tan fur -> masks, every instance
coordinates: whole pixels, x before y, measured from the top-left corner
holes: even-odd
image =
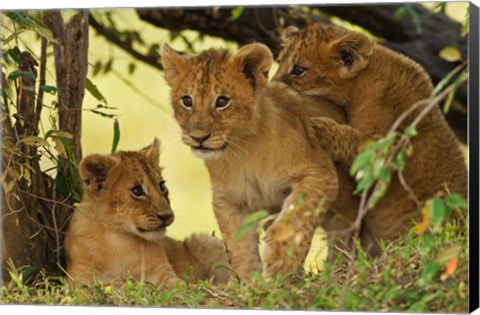
[[[361,144],[369,139],[376,139],[385,135],[397,118],[405,111],[418,101],[429,98],[432,92],[432,82],[422,67],[406,57],[370,41],[366,36],[334,26],[318,24],[312,24],[301,30],[290,28],[284,39],[285,45],[280,57],[280,66],[273,80],[284,82],[302,94],[322,97],[344,108],[348,118],[348,125],[340,125],[328,118],[317,118],[313,119],[318,136],[323,146],[335,159],[349,166],[353,161]],[[464,160],[455,137],[439,108],[435,107],[418,126],[418,135],[413,140],[413,155],[409,157],[403,174],[408,185],[413,190],[420,201],[424,201],[439,192],[448,190],[466,196],[467,188],[467,174]],[[418,219],[419,212],[416,205],[395,177],[385,196],[373,210],[365,217],[365,233],[376,241],[366,245],[372,254],[378,252],[377,240],[381,238],[392,239],[411,226],[412,219]],[[401,131],[420,113],[421,109],[413,112],[401,126]],[[295,75],[293,70],[295,65],[307,69],[302,75]]]
[[[251,273],[262,269],[258,251],[258,237],[255,227],[237,241],[235,235],[247,216],[253,212],[264,209],[279,214],[266,232],[266,248],[264,253],[263,274],[267,275],[298,270],[302,268],[315,229],[325,217],[324,212],[316,214],[315,210],[321,200],[325,200],[324,208],[330,209],[337,195],[338,181],[333,162],[318,144],[306,110],[305,101],[294,91],[282,84],[276,83],[267,86],[267,74],[272,62],[271,52],[264,45],[252,44],[243,47],[234,56],[222,50],[209,50],[196,57],[179,54],[167,45],[163,45],[161,53],[167,82],[171,87],[171,97],[176,119],[182,130],[182,141],[191,147],[194,154],[204,159],[212,182],[214,211],[225,242],[231,254],[232,267],[241,277],[248,278]],[[230,98],[229,107],[217,109],[216,102],[222,96]],[[338,224],[340,215],[327,214],[330,224]],[[331,111],[331,116],[339,120],[345,120],[341,111]],[[191,107],[182,106],[184,96],[189,96],[193,101]],[[298,204],[298,199],[306,192],[304,203]],[[340,201],[345,203],[349,198]]]
[[[80,206],[75,210],[66,236],[65,245],[67,256],[67,272],[78,283],[87,283],[95,278],[104,281],[110,281],[114,279],[123,279],[129,275],[138,280],[143,280],[156,284],[170,286],[183,282],[183,273],[192,280],[213,278],[214,282],[226,282],[228,278],[226,269],[216,269],[215,265],[226,265],[227,261],[224,246],[220,240],[204,235],[194,235],[182,242],[165,237],[166,227],[173,222],[173,213],[170,207],[166,186],[159,186],[163,180],[161,169],[158,165],[159,161],[159,143],[156,139],[153,144],[143,150],[132,152],[119,151],[112,155],[93,154],[84,158],[79,165],[80,174],[84,184],[84,195]],[[144,194],[139,197],[134,195],[131,188],[141,185]]]

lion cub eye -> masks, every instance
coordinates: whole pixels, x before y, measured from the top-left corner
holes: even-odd
[[[230,99],[224,96],[219,96],[216,101],[215,106],[217,109],[224,109],[228,107]]]
[[[294,66],[290,74],[294,76],[298,76],[299,77],[301,76],[305,73],[306,69],[306,68],[295,65]]]
[[[160,190],[163,195],[166,195],[168,192],[168,190],[166,186],[165,181],[161,181],[159,184]]]
[[[136,186],[132,188],[131,187],[131,191],[135,198],[136,197],[140,197],[145,195],[145,194],[141,185],[138,185]]]
[[[182,99],[182,104],[185,108],[190,109],[192,106],[193,105],[193,101],[191,97],[189,96],[183,96]]]

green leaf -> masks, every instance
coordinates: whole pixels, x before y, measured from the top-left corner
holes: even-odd
[[[447,210],[442,200],[438,198],[437,198],[429,200],[429,202],[430,222],[431,222],[433,230],[434,233],[439,232],[441,225],[442,221],[446,218],[447,214]]]
[[[379,185],[378,189],[375,190],[371,197],[371,199],[368,205],[368,208],[371,209],[375,207],[378,202],[384,195],[389,187],[390,179],[386,180],[388,181],[380,181],[380,185]]]
[[[411,125],[409,125],[409,126],[405,128],[404,133],[407,136],[411,138],[417,135],[418,134],[415,126]]]
[[[439,267],[437,263],[433,262],[427,262],[423,267],[422,274],[419,282],[421,286],[424,286],[428,284],[434,279],[438,272]]]
[[[465,65],[461,65],[456,67],[445,76],[435,87],[433,91],[431,96],[432,98],[435,96],[447,86],[455,75],[459,72],[465,69]]]
[[[469,32],[469,9],[467,9],[466,12],[466,16],[462,24],[461,35],[461,37],[465,37]]]
[[[243,6],[239,6],[234,9],[231,10],[231,15],[229,20],[233,22],[234,21],[238,19],[243,13],[245,9]]]
[[[453,84],[453,86],[451,90],[448,94],[444,104],[443,112],[446,114],[449,110],[454,99],[456,92],[461,84],[464,82],[464,78],[469,75],[468,74],[467,69],[466,67],[462,72],[456,79]]]
[[[397,297],[399,289],[396,287],[391,287],[385,294],[384,298],[382,299],[386,302],[394,300]]]
[[[355,159],[350,168],[350,175],[353,176],[363,167],[371,161],[374,160],[373,151],[369,150],[366,150],[357,155]]]
[[[111,153],[113,154],[116,150],[120,139],[120,131],[119,124],[117,119],[115,119],[114,122],[113,127],[114,131],[112,147]]]
[[[39,87],[41,88],[41,89],[47,93],[54,95],[57,94],[58,90],[55,86],[43,85]]]
[[[404,149],[403,151],[400,151],[392,162],[392,165],[394,169],[401,172],[404,169],[406,161],[407,155]]]
[[[420,18],[418,13],[414,7],[410,4],[406,4],[405,6],[407,11],[411,17],[416,30],[417,34],[421,35],[423,32]]]
[[[448,62],[457,62],[462,60],[463,59],[459,50],[457,47],[450,45],[442,48],[438,55],[440,58]]]
[[[16,47],[12,49],[9,49],[7,52],[8,56],[12,58],[12,60],[19,66],[22,62],[20,54],[21,56],[21,54],[18,48]]]
[[[394,13],[394,20],[396,21],[400,21],[407,12],[407,11],[404,4],[403,6],[399,7]]]
[[[20,141],[23,143],[27,145],[42,146],[49,146],[49,143],[43,138],[36,136],[26,136]]]
[[[265,210],[259,210],[261,211],[257,211],[247,216],[244,220],[243,224],[249,224],[254,223],[263,218],[267,216],[268,216],[268,212]]]
[[[21,26],[28,27],[32,24],[32,21],[27,18],[24,14],[18,11],[7,11],[9,12],[5,13],[7,16],[13,20],[21,25]]]
[[[467,204],[465,199],[461,196],[457,194],[451,194],[446,197],[445,202],[447,206],[447,208],[451,209],[451,210],[456,208],[459,207],[463,209],[465,209],[467,208]]]
[[[443,15],[446,15],[446,2],[441,2],[443,3],[436,3],[432,9],[431,11],[433,12],[437,12]]]
[[[58,43],[56,39],[54,38],[52,32],[44,24],[37,20],[18,11],[10,11],[5,14],[18,23],[23,27],[27,29],[31,30],[35,32],[49,41],[54,43]]]
[[[31,71],[22,71],[18,70],[10,73],[7,78],[9,80],[14,80],[20,77],[21,76],[25,76],[23,77],[35,79],[36,77],[35,73],[34,73]]]
[[[251,224],[245,224],[240,227],[236,232],[235,236],[235,240],[237,240],[241,239],[242,236],[250,231],[253,227],[253,223],[249,223]]]
[[[235,235],[235,239],[238,240],[245,234],[251,230],[254,226],[255,223],[261,219],[266,217],[268,216],[268,212],[264,210],[260,210],[253,213],[247,216],[244,220],[242,225],[237,231]]]
[[[2,46],[5,46],[11,41],[17,37],[25,31],[25,29],[20,29],[12,34],[4,40],[2,42]]]
[[[106,99],[105,98],[98,89],[96,85],[91,82],[87,77],[85,80],[85,87],[90,94],[99,101],[108,104]]]

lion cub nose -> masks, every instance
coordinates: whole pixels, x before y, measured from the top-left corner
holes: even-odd
[[[191,135],[190,136],[191,138],[200,144],[201,144],[210,137],[211,133],[210,133],[206,135],[197,136],[196,134],[195,136]]]
[[[174,219],[174,215],[172,214],[157,214],[157,217],[163,222],[163,226],[168,226],[172,224]]]

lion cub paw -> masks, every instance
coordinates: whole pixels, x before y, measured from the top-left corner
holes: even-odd
[[[312,117],[311,120],[312,125],[319,139],[322,143],[323,144],[329,145],[332,141],[331,140],[335,134],[339,124],[332,119],[327,117]]]
[[[270,276],[276,274],[283,274],[297,271],[302,268],[303,262],[301,258],[302,247],[304,246],[303,238],[303,234],[290,225],[283,226],[277,225],[273,225],[267,230],[266,241],[266,245],[264,253],[264,266],[262,276]]]

